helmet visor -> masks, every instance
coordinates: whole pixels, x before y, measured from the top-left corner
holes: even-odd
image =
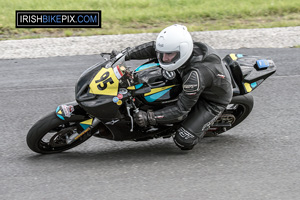
[[[180,57],[180,53],[179,51],[175,51],[173,52],[157,52],[157,56],[160,63],[167,65],[168,64],[172,64],[177,62],[175,61],[178,61]]]

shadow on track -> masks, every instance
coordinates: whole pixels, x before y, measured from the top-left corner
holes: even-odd
[[[236,135],[226,134],[216,137],[205,138],[191,151],[183,151],[177,148],[171,139],[169,140],[162,140],[150,142],[119,142],[111,143],[112,145],[101,146],[101,141],[98,147],[93,146],[93,148],[85,149],[82,152],[77,149],[56,154],[40,155],[31,155],[25,159],[33,163],[47,162],[51,163],[55,162],[68,163],[81,163],[85,164],[92,163],[113,163],[118,161],[127,162],[147,162],[155,160],[158,161],[167,159],[172,160],[190,159],[199,157],[207,159],[216,159],[220,158],[224,159],[225,156],[230,156],[230,152],[234,149],[237,152],[245,151],[252,142],[247,140],[247,138]]]

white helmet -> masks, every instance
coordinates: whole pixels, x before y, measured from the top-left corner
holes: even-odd
[[[191,36],[186,27],[182,25],[175,24],[166,28],[160,32],[156,40],[156,50],[158,59],[161,67],[168,71],[172,71],[177,69],[183,65],[187,61],[191,55],[193,50],[193,41]]]

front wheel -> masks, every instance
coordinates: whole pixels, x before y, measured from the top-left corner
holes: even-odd
[[[54,111],[34,124],[33,126],[29,131],[27,135],[27,144],[29,148],[33,151],[38,153],[45,154],[58,153],[72,148],[82,143],[92,136],[92,133],[87,133],[74,142],[69,144],[67,143],[67,139],[76,132],[80,133],[83,129],[80,126],[80,121],[67,122],[59,119],[56,115]]]

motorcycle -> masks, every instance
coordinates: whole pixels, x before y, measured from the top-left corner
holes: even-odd
[[[73,148],[87,140],[92,136],[105,139],[119,141],[129,140],[134,141],[144,141],[156,138],[170,138],[178,128],[179,124],[167,124],[145,127],[140,127],[134,123],[133,117],[133,113],[138,111],[151,109],[156,110],[164,107],[176,102],[178,95],[182,90],[182,83],[179,74],[175,71],[166,71],[161,68],[157,60],[151,60],[139,66],[135,69],[126,65],[125,59],[126,49],[113,58],[106,59],[107,54],[100,54],[105,59],[84,71],[80,77],[76,85],[75,92],[76,101],[63,104],[58,106],[57,109],[41,119],[32,126],[27,135],[27,145],[32,151],[43,154],[58,153]],[[276,71],[276,66],[272,60],[258,57],[232,53],[223,58],[224,63],[230,73],[233,87],[233,96],[231,102],[221,116],[212,124],[206,132],[206,136],[215,136],[229,130],[242,122],[252,111],[254,100],[251,92]]]

